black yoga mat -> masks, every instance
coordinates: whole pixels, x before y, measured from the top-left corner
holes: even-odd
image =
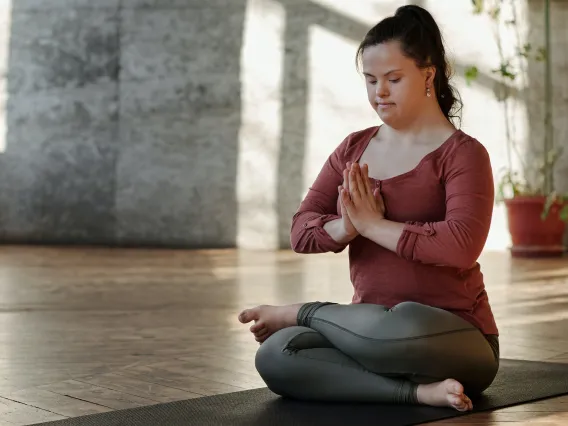
[[[40,424],[46,426],[205,426],[342,426],[346,425],[371,426],[383,425],[394,426],[411,425],[465,415],[452,409],[421,406],[403,406],[371,404],[306,403],[282,398],[263,388],[232,393],[91,415]],[[475,412],[491,410],[556,396],[568,394],[568,364],[560,364],[503,359],[496,379],[490,388],[477,400],[473,400]]]

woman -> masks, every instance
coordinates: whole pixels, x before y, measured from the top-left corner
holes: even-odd
[[[469,395],[479,394],[493,382],[499,366],[498,333],[477,259],[486,241],[492,215],[494,191],[490,159],[484,147],[475,139],[456,129],[450,120],[458,102],[451,87],[444,46],[438,26],[427,11],[417,6],[404,6],[369,30],[357,53],[366,81],[368,100],[384,124],[350,134],[329,157],[293,219],[291,240],[294,250],[301,253],[341,252],[348,245],[354,294],[351,305],[314,302],[285,306],[262,306],[245,310],[238,316],[241,323],[255,322],[251,329],[260,345],[255,366],[270,389],[277,394],[298,399],[328,401],[368,401],[449,406],[461,411],[473,409]]]

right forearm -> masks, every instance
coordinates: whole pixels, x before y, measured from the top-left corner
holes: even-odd
[[[291,245],[293,250],[298,253],[321,253],[332,252],[339,253],[344,249],[351,239],[347,237],[346,233],[342,231],[343,227],[338,224],[342,219],[336,215],[322,215],[315,212],[308,212],[297,212],[294,216],[292,223],[291,236]],[[338,241],[346,241],[343,243]]]
[[[324,230],[328,233],[333,240],[340,244],[347,244],[353,240],[358,234],[347,234],[343,225],[342,218],[327,222],[324,226],[323,225]]]

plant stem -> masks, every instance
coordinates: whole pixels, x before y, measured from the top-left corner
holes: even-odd
[[[545,43],[546,47],[545,64],[545,142],[544,146],[545,176],[545,194],[551,193],[554,189],[553,168],[549,166],[549,156],[552,151],[554,145],[553,140],[552,103],[551,59],[550,26],[550,0],[545,0]]]

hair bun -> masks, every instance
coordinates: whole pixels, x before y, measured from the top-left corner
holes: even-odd
[[[394,16],[403,19],[412,19],[424,25],[425,17],[429,14],[426,10],[419,6],[415,5],[406,5],[398,7]]]

